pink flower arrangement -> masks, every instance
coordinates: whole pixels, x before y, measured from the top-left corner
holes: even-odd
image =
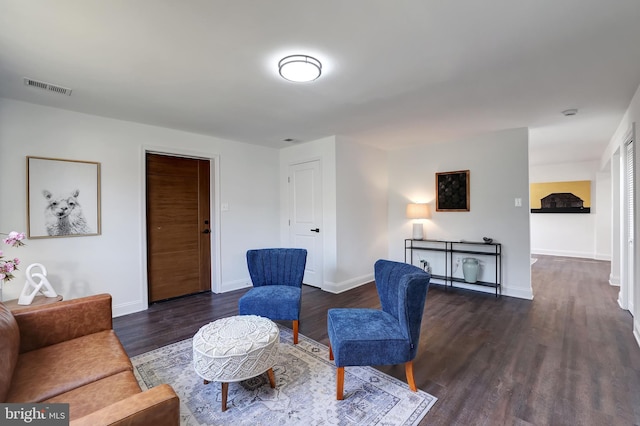
[[[0,249],[0,281],[9,281],[14,278],[13,272],[17,270],[18,265],[20,264],[20,260],[18,258],[10,259],[4,259],[4,254]],[[2,234],[8,236],[3,240],[5,244],[9,245],[12,247],[18,247],[24,245],[23,241],[26,234],[13,231],[8,234]]]

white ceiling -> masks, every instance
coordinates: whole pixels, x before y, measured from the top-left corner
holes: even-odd
[[[640,0],[399,0],[329,0],[314,2],[295,0],[0,0],[0,96],[54,107],[183,130],[272,147],[290,146],[282,140],[290,137],[301,143],[331,135],[342,135],[386,150],[458,139],[485,132],[524,126],[530,127],[531,164],[599,159],[640,83]],[[314,56],[323,62],[323,75],[314,83],[290,83],[278,76],[277,63],[285,55],[302,53]],[[24,86],[24,76],[73,89],[70,98]],[[577,116],[563,117],[561,110],[579,108]]]

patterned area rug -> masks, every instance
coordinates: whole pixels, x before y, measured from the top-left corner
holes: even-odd
[[[335,364],[328,359],[328,348],[300,334],[298,346],[292,344],[292,330],[280,326],[280,348],[279,359],[273,369],[276,377],[276,388],[272,390],[266,373],[251,380],[229,384],[227,412],[221,412],[221,385],[215,382],[205,385],[193,368],[191,338],[132,358],[135,374],[143,390],[162,383],[169,383],[181,398],[181,426],[211,425],[417,425],[435,403],[437,398],[421,390],[415,393],[410,391],[407,384],[370,367],[345,367],[345,398],[342,402],[335,399]]]

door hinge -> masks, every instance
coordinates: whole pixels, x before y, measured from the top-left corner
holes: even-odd
[[[290,182],[290,177],[287,177],[287,180],[289,184]]]
[[[290,226],[291,221],[289,218],[288,222],[288,226]]]

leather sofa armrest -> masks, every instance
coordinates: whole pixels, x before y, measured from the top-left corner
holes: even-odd
[[[112,329],[112,297],[108,294],[97,295],[68,300],[42,306],[35,306],[20,310],[14,313],[20,332],[20,354],[29,351],[98,332]]]
[[[85,416],[71,421],[69,426],[94,426],[98,425],[139,426],[179,426],[180,407],[179,398],[171,386],[167,384],[162,384],[143,392],[124,399]]]

